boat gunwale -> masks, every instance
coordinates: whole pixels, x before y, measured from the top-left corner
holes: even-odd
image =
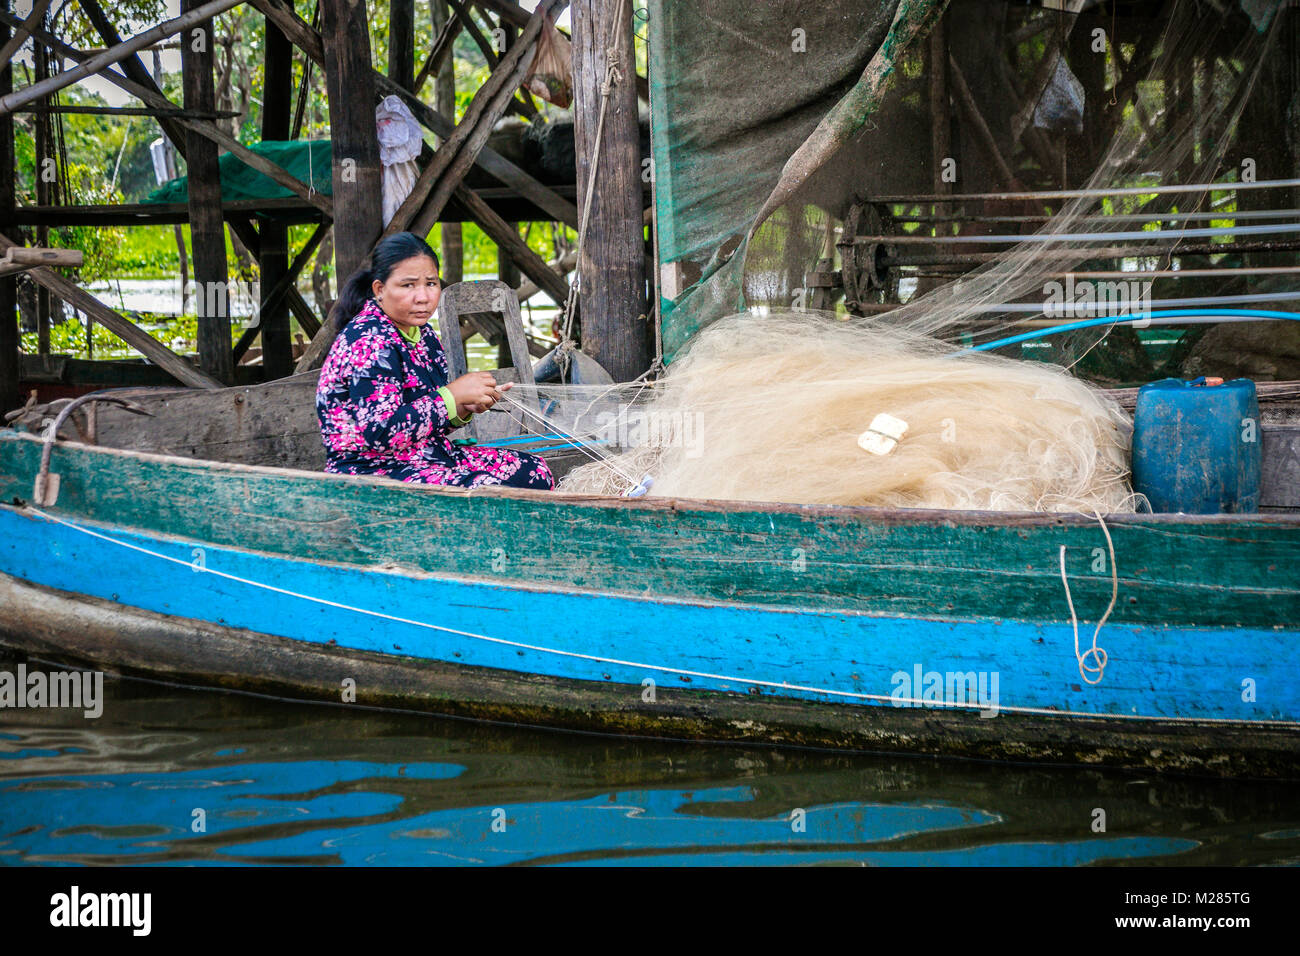
[[[581,507],[609,507],[665,513],[688,511],[723,513],[785,514],[804,517],[849,518],[889,525],[1056,527],[1096,525],[1097,517],[1083,513],[986,511],[982,510],[904,508],[869,506],[644,496],[639,498],[489,486],[473,488],[402,482],[379,476],[335,474],[323,471],[219,461],[58,440],[55,445],[66,450],[91,455],[100,454],[160,464],[203,469],[211,472],[288,479],[311,479],[421,494],[455,498],[496,497]],[[1264,526],[1300,528],[1300,513],[1267,513],[1188,514],[1178,513],[1117,513],[1100,516],[1111,526]],[[0,442],[21,441],[44,445],[43,436],[0,428]]]

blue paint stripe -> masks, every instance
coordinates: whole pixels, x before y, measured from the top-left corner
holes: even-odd
[[[112,537],[189,563],[201,547],[206,567],[303,594],[448,627],[578,653],[688,670],[886,696],[909,687],[912,676],[974,671],[996,676],[1000,706],[1048,708],[1100,714],[1297,721],[1300,717],[1300,662],[1295,654],[1297,631],[1107,626],[1099,641],[1111,658],[1102,684],[1088,687],[1079,677],[1069,625],[1016,621],[942,621],[818,611],[793,612],[739,605],[692,604],[589,593],[575,594],[478,581],[415,577],[400,572],[327,565],[110,529]],[[0,572],[47,586],[113,600],[143,609],[320,644],[567,678],[624,683],[637,696],[646,677],[666,686],[748,691],[746,683],[684,676],[494,644],[363,615],[268,591],[131,551],[7,508],[0,508]],[[1254,701],[1243,700],[1242,681],[1254,681]],[[782,696],[845,700],[783,689]],[[1081,624],[1081,643],[1087,647],[1091,621]]]

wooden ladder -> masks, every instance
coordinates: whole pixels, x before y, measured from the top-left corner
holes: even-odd
[[[440,336],[448,362],[450,379],[453,380],[469,372],[467,355],[459,321],[463,315],[473,321],[473,316],[484,313],[499,315],[503,324],[513,366],[514,380],[522,385],[532,386],[536,384],[521,313],[515,290],[501,280],[481,280],[455,283],[442,290],[439,306]],[[515,397],[535,410],[540,411],[536,393],[530,391],[529,395]],[[469,436],[477,441],[481,439],[477,415],[466,428]],[[539,421],[525,415],[526,430],[540,431]],[[479,331],[487,334],[494,330],[480,327]]]

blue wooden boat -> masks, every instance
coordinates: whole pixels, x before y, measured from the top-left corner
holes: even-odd
[[[1295,776],[1300,767],[1300,515],[1115,515],[1102,522],[1080,516],[879,509],[643,498],[620,499],[489,488],[466,491],[215,459],[185,392],[152,399],[175,414],[149,421],[147,433],[179,454],[60,441],[52,447],[53,503],[35,493],[44,442],[31,433],[0,433],[0,641],[33,657],[216,687],[365,706],[391,707],[613,733],[1114,765],[1230,775]],[[289,382],[216,393],[248,423],[284,397]],[[266,447],[249,438],[240,453],[265,456]],[[276,432],[282,457],[295,432]]]

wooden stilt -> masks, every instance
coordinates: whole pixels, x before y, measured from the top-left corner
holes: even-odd
[[[226,384],[234,384],[225,234],[221,203],[221,187],[216,143],[187,128],[186,147],[192,260],[195,280],[200,365],[209,375]],[[205,110],[214,109],[213,56],[215,37],[212,20],[205,20],[198,23],[184,35],[181,49],[185,108]],[[198,7],[195,0],[182,0],[182,12]]]
[[[407,90],[415,89],[414,68],[414,0],[389,0],[389,22],[388,77]]]
[[[583,350],[600,362],[618,382],[633,379],[648,369],[653,356],[652,323],[647,320],[640,153],[630,4],[624,0],[576,0],[573,6],[574,110],[580,208],[586,201],[587,191],[594,191],[580,262]],[[622,75],[614,79],[599,140],[597,134],[610,52],[621,65]],[[594,182],[591,174],[598,154],[599,163]]]
[[[261,247],[259,261],[260,289],[259,321],[262,343],[262,363],[267,381],[291,375],[294,367],[288,303],[282,294],[274,300],[269,295],[289,270],[288,226],[282,223],[264,219],[260,227]],[[292,72],[292,44],[272,21],[266,20],[265,25],[262,136],[264,141],[288,140],[290,136],[293,91]]]

